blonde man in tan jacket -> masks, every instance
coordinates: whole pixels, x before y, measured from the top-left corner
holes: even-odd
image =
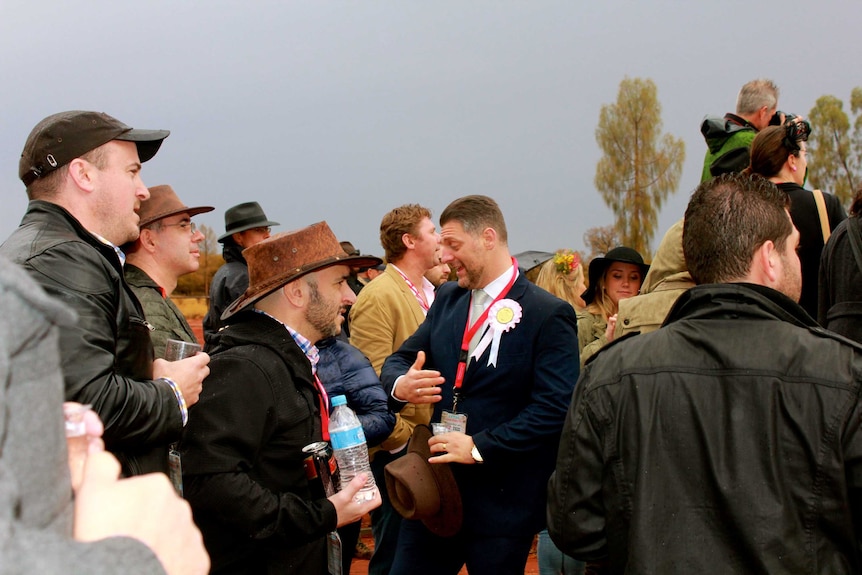
[[[380,237],[387,264],[385,271],[362,289],[350,311],[350,343],[363,352],[379,375],[384,362],[421,324],[434,299],[434,287],[424,276],[425,272],[439,263],[438,248],[439,238],[429,210],[416,204],[409,204],[394,209],[384,216],[380,226]],[[391,435],[376,449],[372,450],[372,469],[383,499],[383,505],[372,513],[372,529],[375,540],[375,552],[369,565],[369,575],[389,573],[395,552],[401,518],[391,506],[385,490],[383,466],[406,453],[406,445],[416,424],[429,424],[433,408],[431,404],[416,405],[408,404],[397,414],[395,427]]]

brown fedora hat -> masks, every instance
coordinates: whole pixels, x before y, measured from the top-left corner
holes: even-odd
[[[320,222],[302,229],[280,233],[242,251],[248,265],[249,279],[249,288],[227,308],[220,318],[224,320],[283,286],[307,274],[333,265],[362,266],[376,265],[382,261],[374,256],[349,256],[344,252],[335,236],[326,222]]]
[[[191,217],[198,214],[213,211],[214,207],[209,206],[189,207],[184,205],[170,185],[160,185],[149,188],[150,198],[142,202],[138,212],[140,219],[139,225],[141,228],[154,222],[174,215],[186,213]]]
[[[446,463],[429,463],[428,458],[432,456],[428,442],[432,434],[431,429],[426,425],[417,425],[414,429],[405,455],[384,467],[386,486],[392,506],[406,519],[419,520],[433,533],[442,537],[450,537],[456,535],[461,529],[463,517],[462,502],[459,489],[450,466]]]

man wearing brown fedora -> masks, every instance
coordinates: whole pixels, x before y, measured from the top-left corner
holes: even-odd
[[[534,535],[545,527],[546,486],[555,464],[557,448],[567,409],[579,372],[575,313],[573,307],[532,284],[521,274],[508,249],[506,225],[497,202],[485,196],[469,196],[454,201],[440,214],[442,259],[457,275],[457,281],[442,284],[424,322],[384,364],[381,379],[394,400],[403,404],[433,404],[432,422],[443,424],[450,430],[428,439],[432,465],[451,465],[463,505],[463,527],[455,534],[442,532],[423,515],[402,522],[392,575],[456,575],[465,564],[471,575],[523,574]],[[403,472],[401,459],[389,465]]]
[[[196,338],[185,317],[170,297],[176,287],[179,277],[198,270],[200,255],[199,244],[206,238],[190,219],[195,215],[212,211],[213,206],[186,207],[169,185],[162,185],[149,188],[150,198],[142,202],[140,210],[140,237],[135,241],[123,247],[126,254],[125,278],[142,304],[146,319],[153,328],[150,334],[156,357],[164,357],[165,346],[168,339],[197,342]]]
[[[211,282],[209,310],[204,319],[203,324],[205,338],[218,331],[223,326],[222,315],[229,305],[244,293],[249,284],[248,267],[242,251],[270,237],[271,227],[280,223],[269,220],[258,202],[246,202],[229,208],[225,213],[225,233],[220,236],[217,241],[223,244],[223,257],[226,263],[218,269]]]
[[[367,479],[361,473],[342,491],[326,499],[321,482],[308,480],[302,447],[328,438],[328,397],[316,374],[318,350],[312,343],[339,333],[343,308],[356,300],[345,280],[351,266],[374,265],[381,260],[367,256],[347,256],[324,221],[299,230],[278,234],[245,250],[249,273],[249,288],[224,312],[225,326],[207,341],[212,357],[210,378],[181,441],[184,489],[212,559],[212,573],[270,573],[327,574],[327,535],[340,526],[358,521],[362,515],[380,504],[379,494],[369,503],[354,502],[354,495]]]
[[[136,130],[101,112],[71,111],[48,116],[30,132],[19,162],[19,176],[26,186],[30,202],[20,226],[0,248],[0,253],[24,267],[49,295],[58,298],[77,313],[78,321],[59,333],[66,399],[92,405],[105,424],[104,439],[107,449],[119,457],[126,475],[168,470],[168,445],[178,439],[187,417],[187,407],[195,403],[208,370],[206,353],[174,363],[155,358],[141,305],[123,278],[123,255],[118,246],[138,239],[139,205],[150,196],[140,177],[141,165],[155,155],[168,131]]]

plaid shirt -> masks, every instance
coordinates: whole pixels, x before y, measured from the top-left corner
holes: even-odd
[[[312,368],[312,372],[316,377],[317,365],[319,358],[319,349],[309,340],[276,318],[264,311],[255,308],[256,312],[267,316],[284,326],[296,343],[298,345],[309,360]]]

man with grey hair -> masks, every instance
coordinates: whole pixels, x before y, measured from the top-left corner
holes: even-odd
[[[701,130],[708,148],[705,156],[701,182],[723,173],[743,171],[749,164],[749,149],[756,134],[770,123],[777,110],[779,90],[775,83],[767,79],[757,79],[744,84],[737,97],[736,114],[728,113],[723,118],[707,117],[702,123]]]
[[[858,551],[862,521],[862,403],[862,347],[823,329],[798,305],[803,277],[797,251],[800,235],[790,219],[788,196],[764,178],[727,173],[701,184],[693,194],[685,214],[682,250],[695,285],[679,297],[660,330],[614,341],[586,363],[566,420],[555,472],[549,483],[548,518],[550,535],[562,551],[587,562],[606,563],[608,573],[858,573],[862,565]]]

